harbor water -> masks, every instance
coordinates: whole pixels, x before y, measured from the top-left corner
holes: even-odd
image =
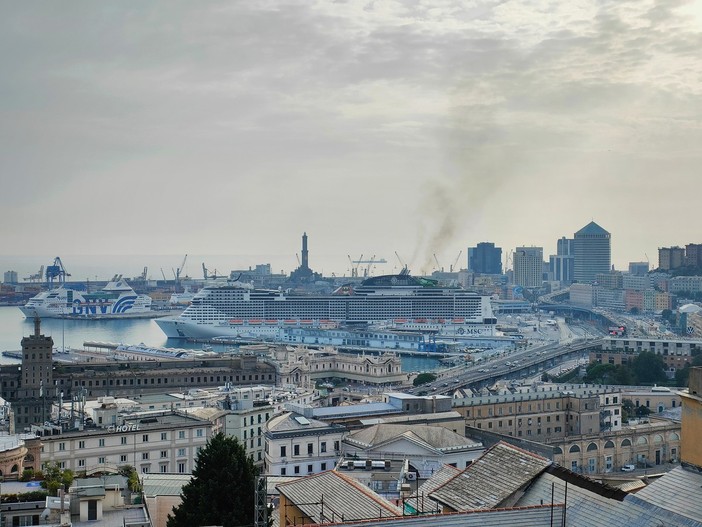
[[[41,332],[53,338],[55,347],[81,349],[85,341],[95,341],[128,344],[144,344],[148,346],[198,349],[203,345],[190,343],[180,339],[167,339],[153,319],[98,320],[43,319],[41,323]],[[17,307],[3,306],[0,309],[0,351],[17,351],[21,349],[21,339],[33,332],[33,321],[26,319]],[[424,356],[402,356],[403,371],[428,371],[442,366],[437,359]],[[0,356],[0,364],[17,364],[17,359]],[[213,345],[214,351],[223,351],[229,347]]]

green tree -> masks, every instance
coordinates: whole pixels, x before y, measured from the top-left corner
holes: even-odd
[[[133,466],[129,465],[120,466],[119,473],[128,479],[128,488],[133,492],[139,491],[141,487],[138,474],[136,470]]]
[[[665,371],[666,368],[663,360],[658,354],[651,352],[641,352],[631,363],[631,369],[638,384],[667,383],[667,378]]]
[[[231,527],[254,524],[254,501],[256,480],[258,473],[251,457],[247,457],[244,447],[237,439],[219,433],[213,436],[199,453],[196,459],[196,464],[191,481],[183,487],[181,494],[182,502],[168,517],[167,527],[189,527],[201,525],[220,525],[224,527]]]
[[[424,384],[432,382],[436,379],[436,375],[429,373],[421,373],[414,379],[413,384],[415,387]]]
[[[58,462],[49,462],[44,466],[43,475],[44,479],[41,483],[41,487],[47,489],[50,496],[58,496],[58,490],[63,487],[67,491],[74,479],[74,474],[70,469],[62,470]]]

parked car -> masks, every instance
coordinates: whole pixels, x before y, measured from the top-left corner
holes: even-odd
[[[626,464],[621,467],[621,471],[626,472],[631,472],[635,470],[635,465],[631,464]]]

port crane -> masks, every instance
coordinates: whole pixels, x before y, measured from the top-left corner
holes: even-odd
[[[407,266],[401,258],[397,251],[395,251],[395,254],[402,267],[402,271],[406,271],[408,268]]]
[[[347,255],[348,258],[351,266],[351,277],[358,277],[358,267],[361,261],[363,261],[363,255],[362,253],[358,260],[352,260],[350,255]]]
[[[435,253],[433,253],[433,256],[437,266],[437,271],[443,272],[443,270],[441,266]]]
[[[186,263],[187,259],[187,255],[186,253],[180,267],[176,268],[173,272],[175,279],[175,286],[177,287],[180,283],[180,278],[185,268]]]
[[[46,267],[46,279],[48,284],[53,285],[56,278],[61,286],[65,283],[66,277],[71,277],[70,273],[67,273],[59,256],[57,256],[54,260],[53,264]]]
[[[32,274],[29,276],[22,279],[33,283],[36,282],[41,282],[43,278],[44,270],[44,265],[42,265],[39,270],[36,274]]]
[[[209,274],[209,270],[206,267],[204,261],[202,264],[203,275],[205,280],[211,279],[226,278],[226,276],[224,275],[219,275],[218,276],[216,268],[213,273],[214,274]]]

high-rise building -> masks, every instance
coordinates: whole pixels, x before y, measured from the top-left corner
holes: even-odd
[[[698,267],[702,266],[702,244],[687,244],[685,250],[685,265],[687,266]]]
[[[595,281],[596,274],[601,273],[609,273],[611,264],[611,234],[593,221],[575,233],[573,246],[574,262],[574,280],[581,283],[591,283]]]
[[[543,249],[540,247],[517,247],[513,255],[514,277],[514,284],[528,288],[541,287],[543,283]]]
[[[677,246],[671,247],[662,247],[658,249],[659,261],[659,269],[665,271],[677,269],[685,265],[685,249]]]
[[[573,256],[573,248],[574,240],[565,237],[561,237],[557,242],[557,255],[562,256]]]
[[[468,248],[468,271],[478,274],[502,274],[502,249],[496,246],[491,242],[481,242],[475,247]]]
[[[14,284],[18,283],[18,273],[15,271],[5,271],[4,276],[3,283],[8,284]]]
[[[642,276],[646,275],[649,271],[649,262],[629,262],[629,274],[638,276]]]

